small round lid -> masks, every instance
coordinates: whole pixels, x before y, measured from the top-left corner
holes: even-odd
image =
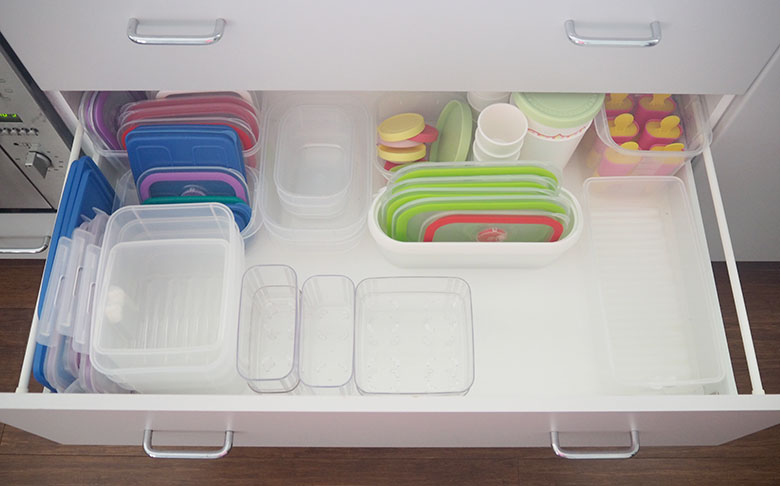
[[[524,113],[527,117],[538,123],[555,128],[569,128],[585,124],[594,118],[602,106],[604,99],[604,94],[579,93],[523,93],[515,92],[512,96],[513,101]]]
[[[413,137],[423,132],[426,125],[423,117],[416,113],[402,113],[388,118],[381,123],[378,128],[379,137],[383,140],[390,142],[395,142],[405,140]]]

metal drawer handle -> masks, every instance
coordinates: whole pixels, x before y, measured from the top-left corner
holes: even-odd
[[[220,450],[208,451],[167,450],[162,450],[154,449],[152,445],[152,440],[153,430],[147,428],[144,432],[143,448],[145,453],[151,458],[166,459],[218,459],[224,457],[231,450],[233,443],[233,431],[226,431],[224,443]]]
[[[48,248],[51,241],[51,237],[47,235],[48,236],[43,236],[43,240],[40,246],[32,248],[0,248],[0,254],[38,254],[44,252]]]
[[[213,32],[203,35],[174,35],[142,36],[137,33],[139,22],[138,18],[130,18],[128,22],[127,31],[127,36],[132,42],[143,45],[209,45],[214,44],[220,40],[223,36],[226,23],[224,19],[220,18],[216,19]]]
[[[589,47],[652,47],[660,43],[662,36],[660,22],[654,21],[650,23],[651,37],[641,39],[629,38],[591,38],[579,36],[576,32],[574,19],[565,21],[564,25],[567,37],[574,44],[578,46]]]
[[[618,450],[610,451],[606,450],[600,451],[584,451],[578,452],[565,449],[560,446],[558,431],[551,431],[551,444],[554,451],[557,456],[567,459],[627,459],[632,457],[638,453],[640,445],[639,442],[639,433],[635,430],[631,430],[630,434],[631,438],[631,443],[627,448]]]

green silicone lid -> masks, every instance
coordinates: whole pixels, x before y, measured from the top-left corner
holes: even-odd
[[[472,115],[469,105],[459,100],[452,100],[443,109],[438,119],[436,127],[439,133],[438,139],[432,144],[429,153],[429,161],[434,162],[458,162],[466,160],[471,143],[472,127]]]
[[[585,124],[594,118],[602,106],[604,99],[604,94],[577,93],[527,93],[513,92],[512,97],[513,101],[529,119],[547,126],[555,128],[569,128]]]

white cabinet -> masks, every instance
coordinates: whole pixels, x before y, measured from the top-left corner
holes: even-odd
[[[671,0],[607,2],[503,0],[416,1],[400,0],[389,4],[356,0],[290,2],[241,0],[221,2],[176,0],[161,3],[151,0],[111,3],[94,0],[72,4],[43,0],[6,2],[0,28],[41,87],[47,90],[112,89],[151,89],[382,90],[464,91],[469,89],[598,92],[619,87],[623,92],[744,93],[780,42],[780,32],[774,27],[780,14],[780,4],[771,0],[754,1],[747,6],[728,0],[689,2]],[[594,38],[652,38],[650,22],[659,21],[661,41],[651,49],[612,48],[592,49],[573,45],[563,29],[566,20],[573,20],[577,35]],[[225,20],[224,35],[212,45],[188,46],[138,45],[127,40],[128,21],[138,19],[137,34],[142,37],[201,35],[208,42],[219,18]]]
[[[0,28],[40,84],[49,90],[121,89],[219,89],[434,90],[503,89],[549,91],[664,91],[680,93],[740,93],[746,90],[780,42],[773,24],[779,9],[775,2],[758,2],[748,10],[731,3],[625,2],[617,9],[609,2],[563,2],[541,5],[528,2],[400,2],[391,10],[363,2],[186,2],[153,3],[139,0],[122,4],[86,3],[76,6],[38,1],[13,4],[14,13],[0,18]],[[476,382],[465,397],[317,397],[301,395],[139,395],[68,395],[16,393],[0,395],[0,421],[66,444],[141,444],[145,430],[156,430],[155,442],[194,445],[221,443],[224,431],[233,431],[236,445],[397,446],[548,446],[551,431],[559,431],[566,444],[595,445],[637,432],[643,445],[716,445],[780,422],[780,395],[738,396],[730,368],[723,380],[692,395],[647,394],[624,396],[601,380],[587,308],[590,277],[585,244],[578,244],[559,261],[540,269],[452,269],[446,273],[466,279],[473,286]],[[246,264],[288,263],[304,278],[314,274],[342,273],[357,281],[368,276],[442,274],[441,270],[401,269],[386,261],[367,232],[349,254],[301,250],[276,242],[264,231],[247,245]],[[659,45],[648,49],[579,47],[567,40],[563,23],[574,18],[578,35],[648,37],[650,21],[659,20],[664,38]],[[227,20],[223,37],[214,45],[190,46],[137,45],[129,41],[126,31],[129,18],[140,18],[139,35],[210,33],[217,17]],[[694,232],[704,232],[690,165],[679,172],[696,215]],[[565,175],[567,189],[581,191],[583,156],[580,152]],[[709,273],[705,293],[716,299],[713,276]],[[564,298],[566,306],[551,300],[551,289]],[[41,35],[34,41],[27,35],[34,26]]]

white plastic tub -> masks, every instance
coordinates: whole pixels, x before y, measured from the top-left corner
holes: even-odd
[[[395,240],[386,235],[379,225],[378,218],[385,188],[376,196],[368,214],[368,228],[383,255],[391,262],[399,266],[408,268],[423,267],[442,267],[446,268],[495,266],[500,267],[541,267],[551,263],[560,257],[577,243],[583,230],[582,211],[580,204],[569,191],[561,187],[561,195],[568,200],[574,219],[570,233],[556,242],[535,242],[531,243],[519,242],[483,243],[471,242],[403,242]]]

